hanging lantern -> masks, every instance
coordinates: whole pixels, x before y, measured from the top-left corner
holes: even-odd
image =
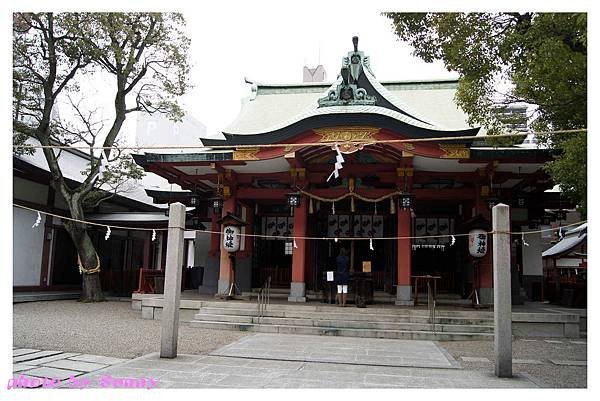
[[[230,252],[234,252],[238,251],[240,247],[241,227],[247,224],[247,223],[233,214],[229,213],[217,222],[223,226],[223,247],[226,251]]]
[[[487,234],[485,230],[481,229],[473,229],[469,231],[469,252],[471,256],[479,258],[485,256],[487,252]]]
[[[223,207],[223,198],[219,196],[214,197],[209,199],[211,202],[213,209],[217,210],[221,210]]]
[[[294,207],[299,207],[300,205],[301,198],[300,193],[295,192],[293,193],[288,193],[286,194],[287,200],[288,205],[293,208]]]
[[[229,225],[224,227],[223,234],[223,246],[226,251],[231,252],[235,252],[239,250],[240,244],[240,235],[241,231],[239,226]]]
[[[489,197],[487,200],[488,208],[491,210],[494,206],[500,202],[500,201],[498,198],[494,197]]]
[[[407,209],[411,209],[413,206],[414,194],[407,193],[403,193],[400,198],[401,206],[401,208],[407,210]]]

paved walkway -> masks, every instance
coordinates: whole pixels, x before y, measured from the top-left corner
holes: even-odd
[[[80,376],[79,380],[84,380],[92,388],[128,386],[167,388],[527,388],[538,387],[528,377],[518,374],[512,379],[497,378],[491,373],[458,368],[457,363],[449,354],[442,351],[434,342],[310,336],[293,336],[281,334],[254,334],[207,355],[181,355],[171,360],[159,358],[157,352]],[[398,350],[412,356],[390,363],[393,355],[372,357],[386,347],[391,352]],[[337,361],[326,362],[328,352]],[[265,352],[269,343],[273,345],[273,351]]]
[[[246,337],[211,353],[211,355],[244,358],[279,360],[307,362],[318,362],[384,366],[436,368],[460,368],[459,364],[444,350],[438,346],[436,342],[428,341],[377,339],[378,340],[348,337],[331,337],[323,336],[317,337],[310,335],[288,335],[266,334],[262,333]]]

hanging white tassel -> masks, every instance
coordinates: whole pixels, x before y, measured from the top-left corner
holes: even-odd
[[[393,198],[394,197],[390,197],[390,214],[394,215],[396,211],[395,208],[395,204]]]
[[[32,226],[32,228],[34,228],[38,227],[41,222],[41,216],[39,210],[37,213],[37,218],[35,222]]]
[[[369,244],[370,250],[374,251],[372,250],[374,250],[373,244],[373,241],[371,237],[369,240]]]
[[[254,214],[257,215],[258,215],[259,210],[258,209],[258,205],[256,202],[255,207]]]
[[[106,230],[105,240],[108,240],[111,234],[111,231],[110,226],[107,226],[107,232]]]
[[[311,198],[309,198],[309,214],[313,214],[314,213],[313,204],[313,199]]]
[[[524,246],[528,246],[530,245],[526,242],[525,237],[525,233],[522,233],[522,242]]]
[[[153,228],[152,233],[152,237],[151,241],[154,242],[156,238],[156,232]]]
[[[335,236],[334,240],[337,244],[338,241],[338,238],[336,237]]]
[[[339,148],[338,144],[335,145],[336,155],[336,161],[334,165],[334,169],[333,171],[327,179],[327,183],[332,177],[338,178],[339,176],[339,170],[343,168],[343,164],[345,161],[339,149]]]
[[[335,215],[335,202],[332,202],[332,214]]]
[[[294,248],[298,248],[295,237],[293,240],[293,246]]]
[[[450,246],[453,246],[455,244],[456,240],[453,234],[451,237],[451,242]]]
[[[351,197],[351,212],[353,212],[354,214],[355,210],[355,202],[354,197]]]
[[[377,202],[375,202],[374,211],[374,215],[377,215]]]

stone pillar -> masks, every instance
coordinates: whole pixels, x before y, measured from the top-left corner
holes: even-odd
[[[230,257],[230,253],[224,249],[222,238],[223,233],[221,231],[220,248],[220,265],[219,269],[218,292],[221,295],[228,294],[233,274],[233,262]],[[222,212],[222,216],[226,216],[228,212],[233,213],[235,212],[236,198],[233,196],[224,201]]]
[[[306,241],[302,239],[296,239],[297,248],[293,248],[292,261],[292,279],[288,301],[293,302],[306,302],[305,291],[306,248]],[[302,237],[306,236],[308,201],[304,196],[301,200],[299,207],[296,208],[294,212],[294,224],[293,237]]]
[[[180,302],[183,258],[184,252],[184,238],[186,207],[181,203],[177,202],[170,205],[169,213],[168,234],[168,243],[166,259],[165,279],[164,288],[164,300],[161,321],[161,341],[160,358],[175,358],[177,355],[177,348]]]
[[[494,313],[494,347],[496,360],[495,365],[495,372],[498,377],[512,377],[512,331],[511,290],[510,263],[511,259],[510,250],[510,227],[509,206],[502,204],[498,204],[492,209],[493,243]]]
[[[396,305],[411,306],[415,304],[411,294],[411,254],[412,250],[411,245],[411,239],[398,239],[397,246],[397,297],[395,303]],[[412,228],[412,224],[411,211],[399,208],[397,212],[397,227],[398,237],[406,237],[411,236]]]

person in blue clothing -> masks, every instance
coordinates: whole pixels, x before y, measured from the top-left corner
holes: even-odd
[[[336,275],[337,293],[337,297],[338,305],[345,306],[347,297],[349,277],[349,259],[345,248],[341,248],[339,254],[336,259]]]

